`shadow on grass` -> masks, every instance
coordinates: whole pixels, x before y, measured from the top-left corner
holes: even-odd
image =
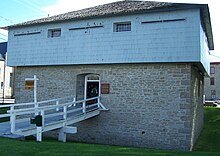
[[[9,108],[0,108],[0,114],[4,114],[8,112],[6,111],[10,109]],[[8,117],[4,117],[6,118],[0,118],[0,122],[5,122],[10,120],[10,118]]]

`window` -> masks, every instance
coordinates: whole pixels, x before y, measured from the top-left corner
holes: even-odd
[[[216,98],[216,90],[211,90],[211,98],[214,99]]]
[[[214,77],[211,77],[210,80],[210,85],[214,85],[215,84],[214,80],[215,81]]]
[[[210,67],[210,72],[211,74],[215,74],[215,67]]]
[[[13,73],[10,73],[10,82],[9,86],[12,87],[13,87]]]
[[[125,22],[121,23],[114,23],[114,32],[118,32],[131,31],[131,22]]]
[[[48,32],[48,37],[52,38],[56,37],[60,37],[61,35],[61,29],[49,29]]]

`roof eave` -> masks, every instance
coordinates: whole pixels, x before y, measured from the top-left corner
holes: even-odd
[[[183,9],[183,6],[174,8],[175,7],[171,6],[169,7],[164,8],[160,8],[149,10],[140,10],[125,12],[116,13],[112,13],[100,15],[93,16],[79,17],[72,18],[66,19],[62,19],[54,21],[50,21],[35,23],[27,24],[23,25],[19,25],[19,24],[3,27],[0,28],[2,29],[9,30],[9,29],[25,27],[40,25],[45,24],[54,23],[58,23],[71,21],[78,20],[76,21],[81,20],[89,19],[100,18],[110,17],[117,16],[129,15],[140,14],[147,13],[158,12],[162,12],[176,10]],[[193,8],[187,4],[185,8],[184,6],[184,9],[191,8]]]
[[[4,27],[0,27],[0,29],[7,30],[8,30],[8,27],[10,26],[6,26]]]
[[[214,43],[213,38],[212,27],[211,22],[209,9],[207,4],[204,4],[201,8],[202,18],[203,16],[204,27],[206,34],[208,42],[208,45],[210,50],[214,50]]]
[[[85,20],[89,19],[102,18],[118,16],[128,15],[139,14],[147,13],[152,12],[167,11],[174,10],[171,8],[158,8],[160,9],[148,10],[141,10],[128,12],[112,13],[100,15],[93,16],[79,17],[72,18],[66,19],[62,19],[54,21],[50,21],[35,23],[28,24],[22,25],[17,24],[4,27],[0,27],[0,29],[9,30],[9,29],[25,27],[40,25],[45,24],[49,24],[66,22],[71,21]]]

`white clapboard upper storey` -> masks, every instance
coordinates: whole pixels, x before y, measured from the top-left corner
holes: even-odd
[[[200,8],[204,26],[207,34],[209,45],[210,50],[214,49],[212,34],[211,26],[210,17],[208,6],[207,4],[200,4],[178,3],[159,2],[149,1],[141,1],[123,0],[125,1],[120,1],[97,6],[80,10],[66,13],[58,15],[45,18],[38,19],[21,23],[4,27],[1,28],[6,29],[7,29],[26,26],[35,25],[46,23],[49,23],[56,22],[54,23],[70,20],[76,21],[75,20],[87,19],[105,17],[117,16],[126,15],[130,15],[143,13],[150,12],[157,12],[182,9],[196,8]]]
[[[208,5],[204,4],[167,3],[163,2],[141,1],[130,1],[126,0],[97,6],[50,17],[34,20],[5,27],[9,32],[8,61],[8,65],[13,66],[59,65],[84,64],[97,64],[120,63],[175,62],[196,62],[201,63],[206,71],[209,69],[208,51],[214,49],[213,39]]]

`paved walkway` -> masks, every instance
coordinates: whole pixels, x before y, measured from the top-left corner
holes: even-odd
[[[24,139],[24,136],[13,134],[10,132],[10,122],[2,122],[4,123],[0,123],[0,137],[4,137],[16,139]]]

